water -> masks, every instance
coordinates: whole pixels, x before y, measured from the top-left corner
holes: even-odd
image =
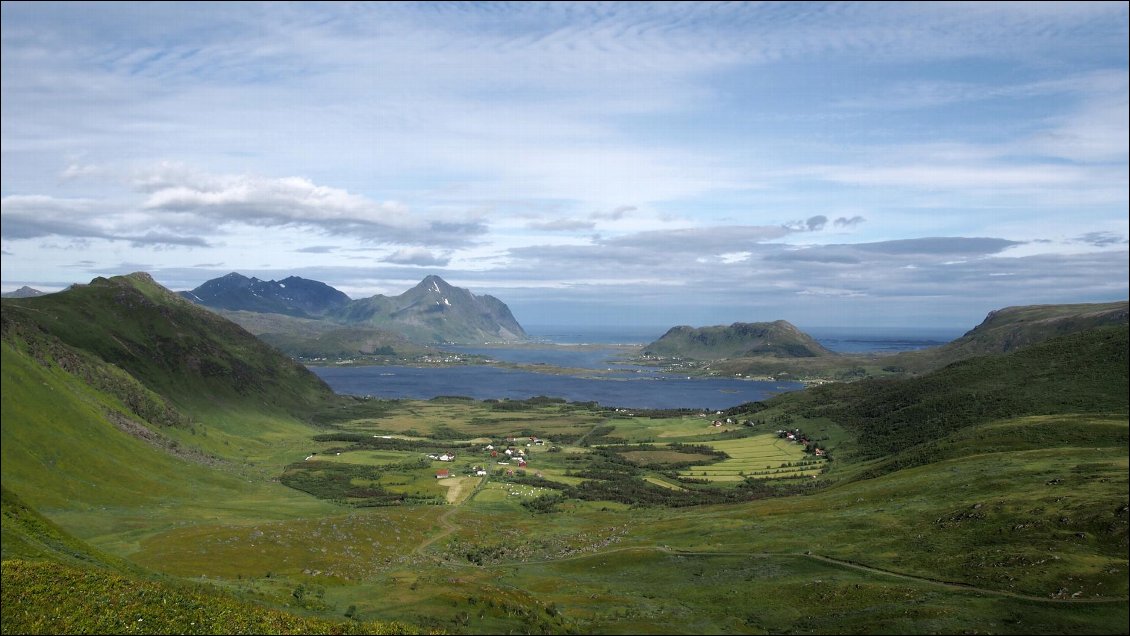
[[[723,409],[747,402],[762,400],[782,392],[801,389],[803,385],[791,382],[755,381],[724,378],[688,379],[683,376],[671,376],[643,370],[639,373],[627,371],[601,378],[546,374],[488,366],[470,366],[439,368],[369,366],[365,367],[311,367],[337,393],[396,399],[428,399],[439,396],[463,396],[478,399],[525,399],[541,395],[579,402],[595,401],[606,407],[666,409],[672,408]]]
[[[515,364],[541,364],[577,370],[571,375],[556,375],[483,365],[442,368],[389,367],[391,366],[311,368],[337,392],[395,399],[429,399],[443,395],[455,395],[481,399],[525,399],[537,396],[547,396],[582,402],[595,401],[606,407],[724,409],[746,402],[762,400],[781,392],[803,389],[800,383],[741,380],[734,378],[690,378],[661,373],[654,368],[634,366],[617,358],[636,351],[627,345],[643,345],[658,339],[667,329],[663,327],[615,326],[527,326],[534,343],[510,347],[444,347],[448,350]],[[808,333],[825,347],[839,353],[891,353],[937,346],[962,335],[958,331],[911,329],[814,329]],[[601,370],[600,376],[583,370]]]
[[[955,329],[902,327],[898,328],[823,328],[801,328],[826,348],[836,353],[893,353],[937,346],[947,343],[963,335],[964,331]],[[583,344],[604,345],[620,344],[627,345],[646,345],[660,338],[669,328],[656,326],[574,326],[532,325],[527,328],[527,333],[534,339],[545,343],[563,345]]]
[[[883,329],[865,328],[813,328],[805,331],[826,348],[836,353],[871,353],[884,354],[915,350],[943,345],[963,335],[965,331],[936,328],[887,328]]]

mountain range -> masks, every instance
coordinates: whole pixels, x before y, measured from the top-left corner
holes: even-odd
[[[213,309],[229,312],[250,312],[258,314],[274,314],[309,320],[317,320],[342,328],[368,328],[386,331],[418,344],[447,343],[462,344],[525,340],[528,336],[505,303],[489,295],[476,295],[465,289],[453,286],[438,276],[429,275],[414,287],[397,296],[376,295],[369,298],[354,300],[342,292],[324,283],[294,276],[278,281],[266,281],[233,273],[211,280],[190,291],[180,292],[184,298]],[[293,336],[293,327],[276,320],[284,335]],[[250,317],[228,314],[232,318],[242,323]]]

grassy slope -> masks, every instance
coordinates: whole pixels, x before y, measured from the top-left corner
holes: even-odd
[[[1104,326],[1126,325],[1128,318],[1128,301],[1109,303],[1058,305],[1040,305],[1011,307],[991,312],[981,324],[951,343],[925,350],[899,353],[886,359],[885,364],[920,373],[941,368],[949,364],[971,357],[1006,353],[1042,342],[1048,339]]]
[[[67,315],[83,313],[93,326],[113,324],[113,340],[137,325],[99,315],[98,306],[72,300],[60,305],[19,310],[4,304],[4,342],[0,344],[2,384],[3,524],[3,633],[58,632],[121,633],[125,631],[199,633],[410,633],[414,629],[386,623],[347,623],[307,618],[255,605],[214,589],[159,578],[86,542],[92,540],[119,554],[128,553],[150,535],[195,522],[226,523],[325,515],[332,507],[262,478],[263,465],[274,475],[272,448],[279,437],[296,454],[295,442],[315,431],[298,423],[256,413],[256,392],[225,396],[246,413],[204,416],[213,426],[200,422],[192,410],[178,410],[118,367],[68,345],[41,329],[42,322],[22,320],[25,312],[50,314],[45,320],[67,336]],[[215,445],[228,449],[228,459],[177,442],[199,434],[205,448],[210,429]],[[255,466],[230,460],[250,447],[268,453]],[[36,512],[43,509],[81,535],[77,538]],[[129,289],[119,289],[119,301],[139,302]],[[171,380],[167,376],[149,379],[156,388]],[[174,391],[185,405],[200,403]],[[243,448],[227,448],[228,439],[239,440]],[[208,378],[188,378],[207,388]],[[157,312],[165,301],[157,290]],[[119,356],[130,347],[110,351]]]
[[[267,346],[235,324],[207,310],[195,306],[153,282],[146,274],[93,280],[91,284],[35,299],[5,299],[3,307],[6,322],[17,323],[27,330],[38,329],[121,368],[179,406],[204,411],[251,405],[257,410],[284,414],[303,413],[331,394],[330,389],[305,368]]]
[[[877,631],[1126,632],[1127,511],[1126,328],[1073,336],[1000,358],[971,361],[918,380],[833,387],[779,399],[758,416],[791,412],[800,420],[833,421],[856,433],[854,458],[844,441],[830,474],[832,487],[808,496],[675,510],[630,509],[593,502],[568,502],[559,513],[534,516],[503,492],[488,491],[459,508],[382,509],[349,513],[268,482],[313,433],[292,419],[271,429],[275,408],[255,415],[256,390],[218,394],[243,412],[207,427],[207,443],[226,460],[210,466],[122,433],[105,415],[136,416],[120,395],[94,389],[61,367],[36,363],[17,342],[3,345],[3,483],[108,550],[184,574],[232,577],[224,584],[240,590],[239,577],[275,569],[288,577],[266,589],[285,600],[290,586],[321,580],[302,573],[303,568],[334,569],[325,599],[339,609],[356,604],[363,617],[400,617],[423,625],[470,632],[524,630],[631,632]],[[123,631],[161,603],[175,609],[164,626],[144,631],[183,631],[213,603],[220,615],[250,615],[252,610],[227,604],[231,597],[196,597],[190,588],[166,589],[162,580],[4,562],[4,631],[78,631],[77,617],[96,615],[90,600],[116,598],[121,611],[91,618],[100,630]],[[381,407],[378,422],[392,430],[440,426],[473,432],[535,425],[545,415],[515,411],[486,419],[482,405],[450,404],[434,422],[405,407]],[[14,531],[5,507],[4,558],[51,558],[76,565],[72,553],[97,553],[76,542],[52,549],[50,531]],[[333,631],[344,627],[298,625],[290,615],[262,620],[259,630]],[[161,433],[191,442],[185,427],[149,425]],[[470,567],[465,554],[493,555],[490,566]],[[175,392],[177,406],[194,418],[193,402]],[[878,568],[863,572],[821,556]],[[59,585],[76,590],[60,603]],[[55,602],[61,623],[45,615]],[[883,570],[917,577],[899,580]],[[942,581],[986,590],[942,586]]]
[[[929,457],[911,458],[917,446],[970,425],[1019,416],[1080,413],[1127,414],[1128,366],[1128,328],[1123,326],[1099,328],[1050,340],[1003,356],[978,357],[957,363],[926,376],[902,380],[871,380],[845,385],[828,385],[781,399],[809,416],[829,417],[856,434],[861,459],[894,458],[889,468],[928,461]]]

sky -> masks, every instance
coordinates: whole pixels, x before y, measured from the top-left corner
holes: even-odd
[[[1128,3],[1109,3],[474,3],[6,3],[2,3],[0,194],[3,292],[27,285],[46,292],[104,277],[144,270],[171,290],[186,290],[233,271],[267,280],[298,276],[328,283],[355,298],[400,294],[430,274],[507,303],[521,324],[709,325],[784,319],[800,326],[972,328],[994,309],[1016,305],[1113,301],[1128,297]]]

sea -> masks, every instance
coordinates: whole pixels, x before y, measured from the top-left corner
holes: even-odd
[[[720,410],[748,402],[763,400],[780,393],[803,389],[801,383],[757,380],[734,377],[687,377],[633,364],[623,359],[626,347],[651,343],[667,331],[665,327],[532,325],[525,327],[533,342],[518,346],[472,346],[444,347],[449,351],[504,362],[570,369],[567,374],[520,370],[491,364],[441,367],[379,366],[310,367],[338,393],[388,399],[429,399],[441,396],[461,396],[480,400],[491,399],[521,400],[539,396],[562,398],[571,402],[597,402],[603,406],[633,409],[673,409]],[[961,332],[933,329],[812,329],[805,330],[826,348],[839,353],[893,353],[941,345],[960,336]]]

